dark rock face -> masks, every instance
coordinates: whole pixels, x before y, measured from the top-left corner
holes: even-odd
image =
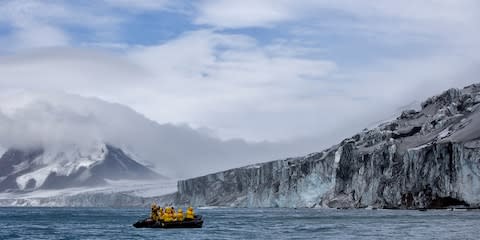
[[[470,207],[480,207],[480,85],[472,85],[462,89],[451,89],[424,102],[420,111],[410,110],[404,111],[399,118],[391,122],[385,123],[372,130],[366,130],[322,152],[298,158],[276,161],[240,168],[178,182],[178,202],[199,205],[239,206],[258,207],[312,207],[317,206],[347,208],[355,208],[371,206],[385,208],[441,208],[453,205],[462,205]]]
[[[36,158],[43,154],[43,150],[38,150],[38,149],[26,151],[15,149],[11,149],[6,152],[3,155],[0,159],[0,192],[11,189],[17,189],[16,177],[33,170],[32,163]],[[35,183],[30,181],[27,185],[30,189]],[[17,167],[22,165],[26,166],[23,168]]]
[[[46,152],[42,149],[38,150],[29,150],[9,149],[0,159],[0,192],[9,191],[31,191],[37,189],[60,189],[74,187],[96,186],[106,184],[107,179],[114,180],[133,179],[137,180],[144,179],[163,178],[153,171],[130,158],[121,149],[108,145],[102,145],[93,152],[83,152],[76,149],[70,149],[65,152]]]
[[[90,171],[92,175],[101,176],[107,179],[117,180],[126,179],[144,179],[163,178],[148,168],[140,164],[129,157],[120,149],[109,145],[107,147],[108,153],[103,161],[93,166]]]

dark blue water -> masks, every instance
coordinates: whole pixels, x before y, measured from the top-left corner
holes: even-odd
[[[463,212],[449,211],[428,211],[424,212],[414,211],[384,210],[349,210],[277,209],[205,209],[196,211],[205,217],[206,222],[203,229],[135,229],[131,224],[147,215],[149,209],[77,208],[0,208],[0,239],[480,239],[480,211],[467,211]]]

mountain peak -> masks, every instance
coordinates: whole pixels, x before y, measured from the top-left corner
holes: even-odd
[[[106,180],[141,179],[145,179],[162,178],[163,177],[132,159],[128,156],[119,148],[106,144],[95,144],[87,147],[71,146],[61,148],[11,149],[7,150],[0,159],[0,191],[26,191],[38,189],[58,189],[72,187],[93,186],[106,184]]]

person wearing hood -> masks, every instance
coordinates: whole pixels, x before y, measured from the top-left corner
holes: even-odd
[[[179,208],[176,214],[176,220],[178,221],[182,221],[184,220],[184,216],[182,208]]]
[[[188,206],[188,210],[187,208],[185,219],[188,220],[193,220],[195,215],[194,212],[193,208],[190,206],[189,208]]]

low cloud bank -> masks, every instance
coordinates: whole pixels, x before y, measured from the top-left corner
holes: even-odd
[[[0,98],[2,102],[0,106],[0,145],[4,148],[36,148],[40,147],[59,150],[70,145],[89,147],[92,143],[103,142],[120,147],[139,161],[151,165],[160,173],[173,177],[187,177],[199,175],[252,163],[271,160],[293,155],[306,153],[313,146],[302,143],[272,143],[266,142],[250,143],[240,139],[222,140],[211,135],[207,131],[194,129],[186,125],[159,124],[146,118],[129,108],[119,104],[110,103],[94,98],[88,98],[60,93],[35,93],[23,90],[12,92],[2,93]]]

